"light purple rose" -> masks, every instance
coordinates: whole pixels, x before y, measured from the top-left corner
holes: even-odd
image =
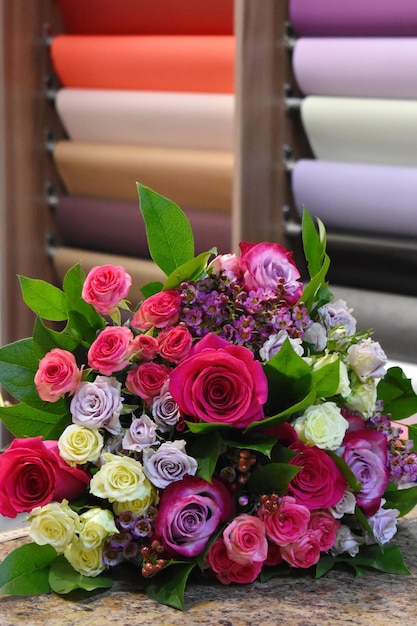
[[[373,516],[380,506],[382,496],[389,482],[389,475],[387,467],[387,441],[386,436],[379,432],[366,429],[351,432],[346,435],[340,451],[341,455],[355,476],[361,483],[361,489],[356,495],[357,504],[361,507],[367,516]]]
[[[318,313],[321,322],[328,331],[333,331],[339,329],[341,334],[344,336],[348,336],[353,335],[356,331],[356,320],[351,314],[353,310],[348,308],[346,302],[340,299],[339,300],[330,302],[319,309]]]
[[[168,552],[189,557],[193,557],[201,553],[205,548],[209,539],[218,528],[220,524],[229,520],[234,512],[233,502],[227,489],[221,482],[215,479],[210,483],[196,476],[186,476],[181,480],[173,483],[164,490],[158,507],[158,512],[155,522],[155,535],[161,537],[164,545]]]
[[[396,509],[385,509],[381,507],[375,514],[367,519],[372,530],[375,539],[378,543],[383,544],[388,542],[393,538],[397,531],[397,518],[400,512]],[[386,503],[383,499],[382,504]]]
[[[386,372],[385,367],[387,363],[387,358],[385,353],[379,343],[367,338],[359,343],[349,346],[347,361],[361,382],[365,382],[368,378],[383,378]]]
[[[286,339],[288,339],[294,351],[300,356],[302,356],[304,351],[301,343],[301,339],[294,339],[290,338],[286,330],[280,330],[277,334],[271,335],[263,345],[259,352],[260,356],[263,361],[268,361],[279,352]]]
[[[317,322],[313,322],[305,331],[303,337],[304,342],[312,345],[315,352],[320,352],[324,350],[327,345],[327,339],[326,330],[323,325]]]
[[[140,451],[155,444],[156,440],[156,434],[157,426],[145,412],[141,417],[133,420],[128,431],[125,434],[123,441],[123,449],[128,450]]]
[[[179,408],[168,389],[169,389],[169,381],[166,382],[162,388],[159,396],[155,397],[152,406],[152,415],[155,422],[161,432],[166,432],[168,431],[179,422],[181,417]]]
[[[119,418],[122,409],[121,384],[113,377],[97,376],[94,382],[81,382],[71,401],[70,408],[73,423],[92,429],[104,428],[109,432],[113,434],[118,434],[121,430]]]
[[[143,461],[144,473],[152,484],[160,488],[166,488],[170,483],[181,480],[186,474],[195,475],[198,465],[196,460],[185,452],[185,440],[178,440],[173,442],[166,442],[160,445],[158,449],[148,448],[144,449],[143,454]]]

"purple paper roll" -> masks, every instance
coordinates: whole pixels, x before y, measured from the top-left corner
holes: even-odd
[[[299,88],[305,94],[337,96],[417,99],[417,39],[408,37],[367,37],[337,37],[300,38],[295,45],[293,53],[293,70]]]
[[[73,196],[62,196],[55,207],[55,222],[60,241],[64,246],[128,256],[139,258],[150,258],[149,253],[144,222],[137,203],[95,199]],[[212,247],[217,246],[219,253],[226,253],[231,251],[231,214],[190,209],[184,210],[189,220],[194,233],[195,249],[196,254],[206,251]]]
[[[411,0],[290,0],[289,9],[290,20],[295,30],[299,35],[306,36],[376,36],[374,35],[412,36],[417,34],[417,1]]]
[[[417,235],[416,203],[417,193],[417,168],[365,165],[345,163],[337,163],[305,159],[297,162],[292,173],[292,191],[297,211],[301,217],[304,206],[312,216],[319,217],[329,229],[357,231],[413,237]]]

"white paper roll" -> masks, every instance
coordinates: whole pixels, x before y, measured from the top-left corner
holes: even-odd
[[[417,101],[386,99],[309,96],[302,100],[301,107],[302,121],[314,155],[319,159],[329,161],[393,165],[417,167]]]
[[[213,94],[111,90],[62,88],[56,93],[56,105],[58,113],[70,139],[81,142],[125,144],[198,149],[233,150],[233,123],[235,98],[233,94]]]

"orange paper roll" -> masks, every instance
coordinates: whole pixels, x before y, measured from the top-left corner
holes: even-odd
[[[115,89],[219,93],[232,93],[234,89],[234,60],[235,38],[231,36],[153,36],[58,35],[52,41],[50,51],[54,68],[63,86],[96,89]]]
[[[58,171],[69,194],[81,196],[132,201],[138,201],[136,182],[140,182],[172,200],[184,208],[191,207],[199,209],[231,212],[232,200],[233,152],[224,151],[183,150],[83,143],[60,140],[56,145],[54,151],[54,160]]]
[[[80,263],[83,270],[86,274],[95,266],[107,264],[111,264],[124,267],[125,269],[132,278],[132,285],[128,295],[128,299],[134,307],[141,298],[140,289],[148,283],[157,281],[164,282],[166,277],[162,271],[153,261],[146,259],[136,259],[135,258],[96,252],[75,248],[59,247],[53,251],[53,263],[58,279],[61,283],[67,271],[75,264]]]
[[[66,31],[70,33],[84,34],[233,34],[233,24],[234,0],[58,0],[58,6]]]

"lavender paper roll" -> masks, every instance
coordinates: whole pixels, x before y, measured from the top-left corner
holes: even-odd
[[[326,38],[302,37],[296,42],[293,53],[293,69],[296,80],[301,91],[307,95],[362,97],[380,98],[417,99],[417,39],[408,37],[388,37],[382,38],[374,37]]]
[[[413,36],[417,34],[417,3],[413,0],[290,0],[289,7],[289,15],[291,23],[298,34],[304,36]]]
[[[64,246],[140,258],[150,258],[144,222],[137,203],[95,199],[73,196],[64,196],[59,199],[55,209],[55,222],[61,242]],[[217,212],[203,211],[192,209],[184,209],[193,231],[196,255],[217,245],[219,253],[231,252],[231,215]]]
[[[296,162],[291,178],[293,195],[297,211],[301,217],[304,206],[313,215],[320,218],[329,229],[345,230],[398,235],[409,237],[417,236],[417,218],[416,209],[417,187],[417,168],[365,165],[329,162],[305,159]]]

